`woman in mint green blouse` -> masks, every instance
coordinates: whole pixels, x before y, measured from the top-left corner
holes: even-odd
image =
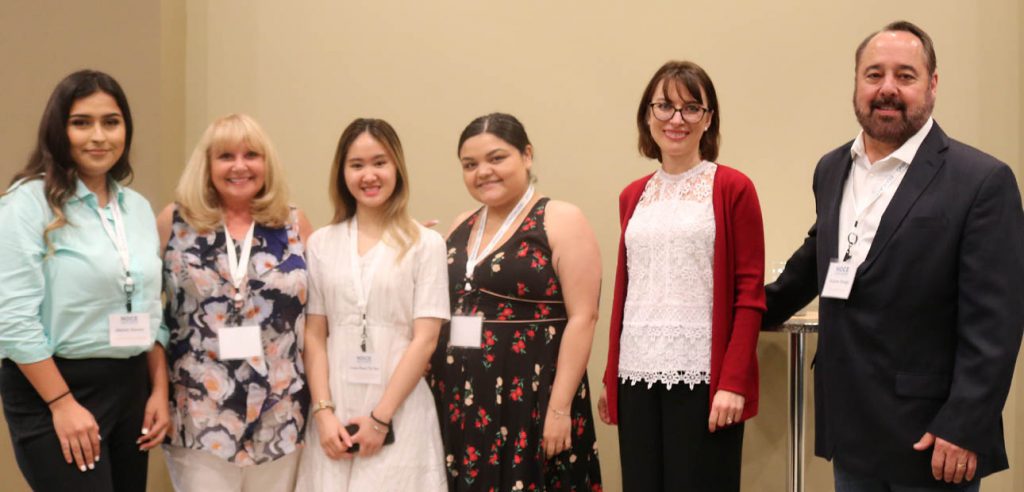
[[[0,255],[5,261],[0,273],[0,396],[19,467],[33,490],[146,490],[147,450],[162,442],[169,422],[165,349],[168,335],[161,322],[161,261],[153,211],[145,198],[122,184],[133,177],[128,157],[133,129],[128,102],[118,83],[107,74],[86,69],[69,75],[55,87],[43,114],[37,145],[26,167],[15,176],[9,189],[0,198]]]

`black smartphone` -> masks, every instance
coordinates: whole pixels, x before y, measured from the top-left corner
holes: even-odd
[[[356,424],[350,424],[345,426],[346,432],[351,436],[357,433],[360,427]],[[358,453],[360,447],[359,443],[353,443],[353,445],[348,448],[347,452],[354,453]]]
[[[383,444],[388,445],[393,443],[395,439],[394,434],[392,428],[389,428],[384,440]],[[359,426],[356,424],[349,424],[345,426],[346,432],[351,436],[355,434],[359,431]],[[359,443],[355,443],[346,451],[352,453],[359,453]]]

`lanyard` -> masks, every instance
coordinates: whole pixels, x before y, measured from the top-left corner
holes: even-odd
[[[358,227],[357,220],[354,215],[349,222],[350,258],[353,284],[357,297],[357,307],[360,313],[361,325],[361,348],[363,352],[367,352],[367,309],[369,296],[372,289],[374,276],[378,267],[381,254],[378,252],[372,256],[364,277],[358,249]],[[364,291],[364,285],[367,286]]]
[[[126,295],[126,308],[129,313],[132,311],[132,305],[131,298],[134,291],[134,281],[131,276],[130,271],[130,255],[124,227],[124,223],[116,196],[111,192],[111,198],[109,202],[114,224],[113,229],[98,208],[96,210],[99,216],[101,224],[106,234],[114,244],[121,262],[124,272],[123,289]]]
[[[531,185],[524,194],[514,208],[504,220],[501,226],[488,243],[482,252],[480,248],[487,220],[487,207],[485,206],[480,215],[480,225],[471,247],[469,251],[466,266],[466,291],[471,290],[471,282],[474,270],[480,258],[485,257],[492,251],[499,241],[513,224],[518,216],[533,197],[534,191],[534,187]]]
[[[892,173],[889,177],[876,191],[870,201],[869,201],[857,212],[857,200],[854,192],[854,207],[856,214],[852,228],[847,237],[848,246],[843,258],[843,262],[849,261],[852,257],[852,247],[859,241],[859,228],[860,224],[867,213],[872,207],[888,190],[896,181],[901,176],[905,173],[908,167],[907,163],[901,163]],[[851,191],[853,189],[851,184]]]
[[[244,297],[242,292],[244,283],[248,270],[248,266],[253,240],[255,221],[251,223],[241,246],[241,257],[237,256],[235,250],[235,244],[225,223],[224,229],[225,240],[228,257],[228,265],[232,283],[236,291],[233,298],[236,305],[240,307]]]

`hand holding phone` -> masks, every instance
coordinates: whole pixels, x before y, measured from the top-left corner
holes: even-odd
[[[346,432],[351,436],[355,435],[359,430],[359,426],[356,424],[350,424],[345,426]],[[348,448],[346,452],[353,453],[358,453],[360,447],[359,443],[353,443],[353,445]]]

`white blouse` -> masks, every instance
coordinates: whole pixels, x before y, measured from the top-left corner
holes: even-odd
[[[712,201],[712,191],[717,165],[703,160],[695,167],[675,176],[659,170],[648,182],[624,233],[627,256],[628,286],[624,309],[623,329],[620,341],[619,378],[625,382],[663,383],[669,388],[680,382],[692,386],[710,381],[710,369],[714,243],[716,230]]]

